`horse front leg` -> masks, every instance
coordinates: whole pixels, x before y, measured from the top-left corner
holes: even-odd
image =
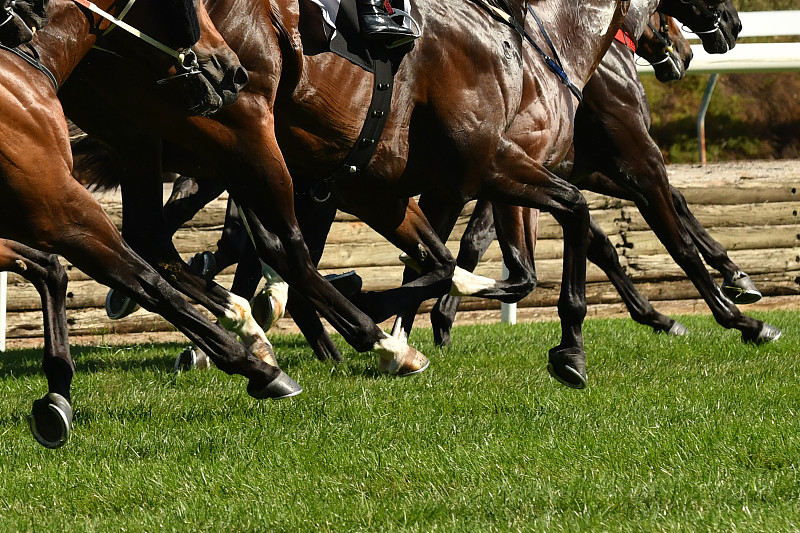
[[[48,393],[42,398],[35,401],[29,420],[30,429],[38,442],[47,448],[56,448],[66,443],[72,431],[71,384],[75,369],[70,353],[66,308],[67,275],[57,256],[44,253],[14,241],[0,239],[0,270],[15,272],[33,284],[40,296],[42,307],[44,334],[44,346],[42,367],[48,382]]]
[[[483,194],[494,202],[524,206],[550,212],[562,228],[564,243],[562,281],[558,304],[558,311],[561,322],[561,343],[549,351],[548,371],[559,382],[573,388],[585,388],[587,381],[585,367],[585,354],[583,348],[582,325],[586,312],[585,288],[586,278],[587,236],[589,225],[588,203],[577,188],[556,176],[530,157],[517,144],[504,144],[494,162],[494,166],[483,186]]]

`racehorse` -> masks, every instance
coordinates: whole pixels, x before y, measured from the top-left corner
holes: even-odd
[[[275,65],[268,65],[267,90],[254,98],[265,106],[247,106],[249,125],[266,124],[255,136],[258,142],[252,143],[252,131],[242,136],[239,117],[223,119],[234,126],[223,129],[209,125],[205,134],[176,127],[175,121],[165,120],[158,127],[185,149],[204,158],[207,164],[187,163],[184,157],[168,164],[170,168],[190,175],[209,176],[208,168],[217,168],[216,177],[225,179],[226,186],[244,207],[253,233],[260,241],[260,257],[277,268],[298,291],[304,293],[357,350],[399,348],[402,360],[411,349],[404,346],[391,346],[374,327],[340,298],[308,265],[305,247],[299,242],[301,236],[290,209],[291,199],[288,174],[282,156],[286,156],[296,181],[312,180],[314,175],[325,175],[337,165],[358,127],[349,125],[350,134],[342,131],[344,120],[354,114],[357,102],[364,102],[369,89],[362,74],[353,66],[326,53],[302,57],[297,25],[299,14],[292,3],[273,21],[285,43],[282,78],[291,80],[278,94],[274,81]],[[430,47],[424,48],[424,37],[400,65],[398,75],[406,92],[400,100],[401,112],[389,121],[386,133],[368,170],[334,185],[334,195],[344,209],[355,213],[407,251],[428,270],[428,276],[409,288],[417,290],[416,299],[447,288],[437,284],[431,291],[431,282],[444,281],[448,286],[452,259],[432,233],[407,194],[431,184],[441,184],[443,175],[446,190],[459,192],[462,199],[471,195],[496,195],[521,203],[547,204],[568,227],[567,258],[582,254],[581,239],[574,238],[572,223],[582,218],[582,197],[547,172],[534,162],[532,173],[552,187],[542,196],[536,196],[533,187],[519,187],[505,179],[506,171],[518,178],[525,173],[518,168],[532,163],[513,147],[492,136],[468,155],[469,164],[458,159],[471,141],[483,131],[474,116],[462,116],[474,107],[476,95],[463,102],[449,122],[439,115],[454,100],[443,85],[444,79],[468,86],[483,97],[479,83],[455,72],[452,77],[414,78],[413,64],[420,62],[427,68],[426,58],[444,69],[453,68],[458,61],[434,52],[441,35],[451,36],[456,43],[463,43],[460,26],[450,27],[453,13],[436,13],[436,6],[424,6],[421,15],[434,29]],[[582,287],[582,268],[569,260],[560,302],[562,309],[562,344],[551,352],[551,364],[556,374],[563,371],[568,379],[583,380],[583,353],[579,327],[585,304],[581,295],[575,298],[575,287]],[[495,153],[481,164],[487,146],[501,146],[521,155],[513,158],[504,152],[500,153],[504,172],[488,172],[499,163]],[[562,98],[568,94],[558,82],[537,71],[536,83],[544,83],[543,91],[555,91]],[[392,308],[375,299],[366,304],[374,319]],[[473,21],[476,13],[469,6],[460,6],[457,19]],[[270,103],[276,101],[275,120],[282,143],[278,149]],[[237,33],[221,20],[221,30],[230,42]],[[226,6],[219,12],[230,13],[231,3],[209,3],[214,17],[214,6]],[[341,96],[332,80],[349,80]],[[592,61],[578,62],[581,73],[591,71]],[[519,86],[503,78],[500,88],[509,90]],[[490,176],[489,183],[473,176],[480,170]],[[230,151],[220,150],[220,137],[229,142]],[[256,149],[264,150],[265,138],[268,155],[255,157]],[[460,180],[461,173],[468,170],[473,180]],[[262,221],[278,235],[269,235],[261,225]],[[173,150],[166,152],[171,158],[185,155]],[[322,101],[332,104],[321,110],[315,107]],[[542,67],[528,57],[528,62],[535,70]],[[486,123],[499,124],[496,114]],[[419,125],[410,128],[412,114]],[[256,65],[262,56],[250,56]],[[575,22],[574,17],[566,16],[560,19]],[[437,146],[436,155],[426,149]],[[430,158],[441,164],[427,165]],[[246,52],[233,44],[241,56]],[[540,148],[545,151],[560,142]],[[310,148],[316,157],[306,157]],[[240,158],[230,159],[231,150]],[[432,128],[422,127],[433,120]],[[414,88],[406,81],[415,79]],[[428,9],[437,16],[425,15]],[[395,183],[388,178],[403,178]],[[553,203],[552,193],[560,200]],[[445,161],[458,163],[444,166]]]
[[[211,278],[230,264],[239,263],[231,289],[235,294],[251,299],[261,278],[257,257],[238,218],[238,212],[230,201],[218,250],[213,253],[204,251],[193,258],[204,277]],[[652,63],[658,77],[663,81],[682,78],[691,55],[691,49],[671,18],[657,12],[650,20],[638,45],[641,57]],[[222,189],[219,183],[180,177],[174,186],[173,195],[164,207],[168,230],[171,234],[209,201],[219,195]],[[288,304],[294,321],[306,335],[318,358],[342,360],[339,351],[327,336],[316,316],[316,311],[299,301],[295,293]],[[257,299],[268,312],[262,323],[266,329],[278,318],[286,303],[278,297],[283,291],[275,289],[279,284],[269,282]],[[481,235],[489,237],[486,246],[495,236],[490,212],[483,213],[481,206],[476,208],[465,238],[481,239],[474,228],[489,223]],[[474,256],[474,264],[468,259],[473,253],[480,254],[482,250],[473,252],[477,245],[463,244],[457,262],[463,269],[472,270],[481,256]],[[321,257],[325,234],[314,236],[304,230],[315,265]],[[320,210],[306,195],[296,197],[296,210],[303,213]],[[536,221],[526,220],[530,244],[535,242]],[[451,296],[441,298],[456,306],[460,298]],[[409,328],[413,318],[407,314],[403,324]],[[533,276],[526,280],[531,291],[536,280]],[[627,33],[622,42],[634,44]],[[488,207],[489,203],[479,201],[479,205]],[[537,212],[529,210],[528,219]]]
[[[44,27],[48,23],[47,6],[50,0],[4,0],[2,6],[3,10],[0,14],[0,44],[10,48],[14,48],[28,42],[33,38],[34,32]]]
[[[71,177],[72,162],[67,125],[56,92],[87,52],[98,40],[98,32],[111,26],[96,14],[96,9],[118,13],[116,3],[109,0],[87,7],[79,1],[53,0],[49,4],[50,24],[32,39],[42,64],[39,73],[19,54],[2,53],[4,126],[5,132],[0,141],[0,172],[3,190],[0,223],[3,236],[50,253],[58,253],[96,280],[128,293],[144,307],[162,315],[208,352],[222,370],[249,378],[248,392],[255,397],[280,397],[299,393],[299,387],[278,368],[264,363],[235,341],[225,330],[209,322],[126,245],[98,202]],[[180,94],[193,95],[191,102],[172,101],[169,106],[181,114],[210,112],[235,99],[246,73],[233,52],[224,42],[203,9],[197,10],[191,0],[142,0],[128,11],[125,24],[144,32],[159,47],[152,47],[123,33],[120,20],[113,21],[117,28],[102,39],[104,47],[142,62],[147,82],[140,98],[153,94],[163,99]],[[48,378],[49,394],[35,404],[31,424],[38,441],[47,446],[59,446],[68,435],[71,422],[68,411],[73,366],[65,336],[50,328],[53,337],[45,341],[55,348],[45,351],[43,367]],[[168,79],[168,89],[152,84],[156,78]],[[63,319],[64,307],[59,305],[58,315]]]
[[[434,183],[463,197],[486,195],[553,211],[565,227],[567,263],[561,301],[564,339],[552,353],[560,370],[564,352],[583,357],[580,326],[585,312],[583,298],[585,239],[581,238],[588,222],[585,200],[575,188],[550,173],[541,164],[560,159],[569,148],[576,90],[585,84],[620,24],[628,2],[596,0],[574,4],[547,0],[535,4],[556,43],[569,35],[572,46],[563,53],[573,90],[548,70],[540,57],[524,57],[521,35],[484,6],[468,2],[445,7],[425,0],[417,3],[417,17],[426,32],[397,66],[393,110],[369,167],[333,184],[333,194],[344,209],[355,213],[424,266],[427,275],[400,292],[415,301],[447,292],[453,284],[454,260],[408,196]],[[293,213],[292,179],[308,180],[334,171],[356,139],[372,89],[372,77],[350,62],[331,53],[303,55],[299,5],[289,0],[273,3],[268,10],[251,8],[250,0],[210,0],[206,5],[218,28],[252,75],[238,102],[211,120],[180,121],[164,114],[144,124],[181,147],[168,146],[164,153],[166,168],[187,175],[219,177],[245,213],[250,230],[256,238],[259,255],[321,312],[357,351],[375,350],[380,354],[378,369],[392,373],[412,373],[426,368],[427,360],[413,348],[384,334],[373,320],[340,295],[314,268]],[[504,131],[515,115],[524,91],[541,95],[542,143],[527,152],[507,140]],[[479,293],[485,285],[465,286],[465,282],[495,283],[457,273],[454,284],[464,293]],[[516,0],[508,4],[516,20],[523,20],[526,4]],[[264,12],[268,18],[250,21],[230,14]]]
[[[741,303],[755,301],[761,296],[748,276],[729,259],[723,247],[708,235],[691,213],[680,193],[669,185],[665,166],[659,150],[647,133],[650,118],[638,76],[623,46],[615,43],[586,89],[586,100],[576,115],[575,161],[569,179],[583,188],[634,201],[648,222],[707,302],[721,326],[740,328],[744,341],[760,343],[778,339],[780,330],[741,314],[729,298]],[[634,319],[659,331],[681,334],[687,332],[682,325],[655,311],[647,300],[640,295],[620,266],[616,252],[600,228],[593,223],[588,258],[601,266],[622,296]],[[473,267],[493,236],[489,206],[477,206],[474,216],[478,218],[463,237],[460,258]],[[457,301],[444,299],[438,303],[431,315],[436,340],[440,343],[449,343],[449,329],[453,322]],[[535,278],[528,264],[520,264],[513,253],[504,253],[509,269],[528,281]],[[703,265],[695,244],[715,268],[724,273],[723,294]],[[531,239],[521,225],[509,231],[520,250]],[[720,20],[731,20],[738,25],[738,16],[714,16]],[[732,32],[719,31],[735,37],[739,30],[735,26]],[[733,47],[731,43],[716,50],[723,51]],[[409,324],[412,315],[407,313],[404,323]],[[524,221],[529,215],[518,214]]]

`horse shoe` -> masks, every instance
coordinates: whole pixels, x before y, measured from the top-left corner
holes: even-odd
[[[582,389],[586,387],[587,383],[587,378],[585,368],[585,354],[582,349],[573,347],[574,348],[555,349],[551,349],[549,353],[549,360],[547,369],[551,376],[560,383],[568,387],[576,389]]]
[[[28,418],[30,429],[34,437],[41,445],[52,449],[60,447],[68,441],[71,432],[73,412],[68,400],[59,394],[55,393],[50,393],[38,400],[34,401],[32,411]]]

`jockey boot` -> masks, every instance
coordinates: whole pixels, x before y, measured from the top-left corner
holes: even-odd
[[[390,17],[391,9],[383,0],[356,0],[357,10],[361,34],[366,40],[383,42],[387,44],[393,44],[400,40],[410,40],[415,38],[414,32],[409,28],[403,26],[397,23]]]

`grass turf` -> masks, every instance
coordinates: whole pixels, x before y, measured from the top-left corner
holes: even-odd
[[[680,317],[693,334],[682,339],[653,334],[629,320],[587,320],[585,327],[589,388],[578,392],[557,384],[544,370],[547,349],[556,344],[560,329],[556,323],[458,327],[452,348],[435,349],[429,330],[415,330],[411,342],[431,358],[431,367],[421,375],[398,379],[375,374],[375,358],[354,353],[337,338],[347,361],[336,366],[315,361],[300,336],[274,338],[281,366],[305,388],[303,395],[284,401],[257,401],[246,396],[244,379],[213,371],[172,374],[172,363],[182,345],[73,349],[78,371],[73,386],[74,434],[65,447],[50,451],[39,446],[28,432],[26,417],[32,402],[47,390],[35,349],[0,354],[0,522],[4,531],[702,531],[795,531],[800,529],[800,461],[799,312],[755,313],[785,332],[779,342],[758,347],[741,344],[738,332],[719,329],[710,317]]]

